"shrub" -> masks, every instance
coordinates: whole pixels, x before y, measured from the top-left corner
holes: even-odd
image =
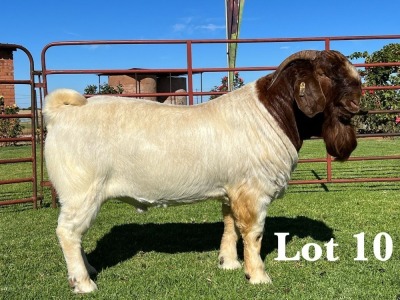
[[[228,82],[228,78],[229,77],[225,76],[221,78],[221,85],[217,86],[213,86],[215,87],[210,91],[213,92],[227,92],[229,91]],[[244,84],[244,80],[239,76],[239,72],[234,72],[233,83],[233,90],[237,89],[243,86]],[[216,98],[220,96],[221,95],[211,95],[209,99],[211,100]]]
[[[20,123],[20,119],[16,118],[0,118],[0,138],[16,138],[22,134],[22,130],[23,128]],[[17,114],[19,111],[19,107],[14,104],[13,106],[4,106],[4,97],[0,95],[0,100],[1,114],[4,115]],[[5,142],[0,144],[0,146],[16,145],[17,142]]]
[[[392,113],[381,113],[379,114],[369,114],[356,116],[355,120],[358,132],[361,133],[391,133],[400,132],[400,123],[399,121],[400,115],[396,115]],[[364,93],[361,100],[361,105],[363,110],[396,110],[400,109],[400,98],[399,91],[391,90],[372,91],[372,90]]]
[[[384,114],[370,114],[361,116],[357,116],[355,120],[359,133],[379,133],[400,132],[400,115],[382,113]],[[366,90],[361,100],[361,106],[363,110],[400,110],[400,90]],[[360,74],[364,77],[364,86],[378,86],[383,87],[400,85],[400,66],[386,66],[384,67],[371,67],[364,70],[360,70]],[[381,49],[370,54],[367,52],[356,52],[349,56],[350,59],[364,59],[366,63],[393,62],[400,62],[400,44],[388,44]]]
[[[115,87],[111,86],[107,83],[104,83],[99,86],[99,90],[98,92],[98,87],[95,85],[88,85],[84,90],[84,94],[90,95],[99,94],[122,94],[124,90],[121,84],[120,84]]]

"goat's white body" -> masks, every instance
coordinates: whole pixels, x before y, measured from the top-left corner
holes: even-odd
[[[257,188],[262,189],[261,194],[265,200],[272,200],[285,189],[291,173],[297,162],[297,153],[292,144],[257,98],[254,84],[249,84],[245,87],[209,103],[191,107],[173,106],[142,100],[100,96],[91,98],[85,106],[64,106],[52,111],[45,111],[48,121],[49,130],[46,142],[46,161],[50,177],[60,196],[60,200],[76,201],[79,207],[83,197],[88,201],[102,201],[109,198],[120,198],[143,210],[148,206],[177,204],[212,198],[226,198],[228,189],[249,181],[258,181]],[[51,119],[51,113],[57,113],[56,117]],[[88,193],[94,193],[91,197]]]
[[[81,246],[81,238],[96,216],[103,202],[111,198],[118,198],[133,205],[139,210],[145,210],[150,206],[163,206],[181,204],[212,198],[222,200],[230,212],[224,215],[225,228],[219,257],[221,268],[232,269],[240,267],[236,252],[237,228],[241,230],[244,239],[261,244],[260,235],[263,231],[267,205],[274,199],[283,194],[298,158],[296,149],[264,106],[258,101],[255,84],[251,83],[240,89],[205,104],[191,107],[174,106],[142,100],[100,96],[86,100],[80,95],[69,90],[56,91],[47,97],[44,112],[48,129],[45,148],[46,162],[49,176],[57,191],[62,206],[58,222],[57,233],[67,263],[70,284],[76,292],[89,292],[96,289],[96,284],[90,279],[88,272],[96,271],[88,262]],[[244,268],[251,273],[250,283],[270,282],[256,246],[249,246],[245,255],[252,258]],[[239,218],[234,224],[232,210]]]
[[[58,222],[57,233],[67,265],[70,285],[77,292],[91,292],[97,287],[88,274],[96,270],[88,263],[80,241],[105,200],[115,198],[128,202],[140,210],[151,206],[184,204],[211,198],[222,200],[224,226],[219,255],[219,266],[224,269],[241,268],[236,247],[239,236],[243,239],[244,272],[251,283],[271,283],[260,255],[267,205],[274,199],[282,195],[298,160],[297,152],[303,140],[314,133],[323,136],[328,152],[346,160],[356,146],[356,135],[349,121],[359,108],[359,99],[361,95],[361,82],[357,72],[343,55],[334,51],[302,51],[292,55],[283,62],[272,76],[267,76],[205,104],[189,107],[161,104],[148,101],[107,96],[92,97],[88,102],[80,93],[69,90],[59,90],[47,95],[44,110],[48,131],[45,153],[49,176],[57,191],[62,205]],[[296,115],[296,109],[300,110],[301,115]]]

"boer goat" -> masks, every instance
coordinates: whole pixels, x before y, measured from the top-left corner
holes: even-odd
[[[56,232],[67,264],[69,283],[75,292],[86,293],[98,288],[88,274],[96,271],[88,262],[81,245],[81,239],[95,218],[102,204],[111,198],[123,200],[141,210],[156,206],[165,206],[190,203],[208,199],[219,199],[222,203],[224,228],[219,255],[219,266],[224,269],[240,269],[236,246],[239,236],[244,240],[244,268],[247,279],[252,283],[267,283],[271,281],[264,268],[260,253],[267,208],[271,201],[283,194],[298,160],[298,152],[304,140],[313,136],[323,136],[328,153],[340,160],[346,160],[357,145],[355,132],[350,119],[358,112],[361,93],[361,80],[354,66],[340,52],[307,50],[291,55],[271,74],[207,103],[194,106],[174,106],[136,99],[108,96],[95,96],[88,100],[77,92],[66,89],[57,90],[47,95],[44,111],[48,131],[45,147],[45,155],[49,176],[58,193],[61,209]]]

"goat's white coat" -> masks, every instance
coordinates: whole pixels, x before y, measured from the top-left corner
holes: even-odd
[[[139,208],[157,205],[168,205],[191,202],[211,198],[226,198],[227,189],[249,180],[258,180],[266,199],[273,199],[285,189],[291,173],[296,164],[298,156],[292,144],[257,98],[254,82],[241,89],[208,103],[192,107],[173,106],[142,100],[102,96],[91,97],[84,106],[57,104],[61,93],[72,93],[67,90],[60,90],[48,96],[44,111],[48,129],[45,152],[49,175],[59,194],[61,201],[83,202],[83,196],[88,201],[102,201],[108,198],[134,198],[130,202]]]
[[[133,205],[139,210],[145,210],[148,206],[173,205],[212,198],[217,198],[229,205],[228,195],[233,195],[245,187],[255,202],[246,208],[246,202],[238,205],[255,212],[255,219],[247,238],[255,240],[263,231],[267,205],[275,198],[283,194],[298,158],[296,149],[263,105],[258,101],[255,83],[251,83],[240,89],[205,104],[192,107],[175,106],[142,100],[107,96],[92,97],[88,101],[76,92],[69,90],[57,90],[47,96],[44,110],[48,131],[45,147],[45,156],[49,176],[57,191],[62,206],[58,223],[57,232],[67,264],[70,284],[76,292],[89,292],[97,288],[87,273],[95,270],[89,264],[81,247],[82,234],[87,230],[104,201],[110,198],[118,198]],[[253,268],[250,283],[270,282],[257,248],[249,247],[250,255],[249,265]],[[220,266],[226,269],[239,268],[234,241],[224,240],[221,245]],[[230,239],[236,235],[233,227],[226,227],[226,236]]]

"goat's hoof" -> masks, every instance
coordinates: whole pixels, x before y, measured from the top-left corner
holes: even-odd
[[[240,262],[236,259],[229,260],[221,256],[219,259],[219,268],[226,270],[231,270],[240,269],[242,266]]]
[[[89,293],[94,291],[97,290],[97,285],[91,279],[83,280],[78,282],[75,278],[69,278],[69,284],[71,288],[73,288],[74,293],[80,294]]]
[[[268,284],[272,283],[272,281],[269,276],[265,273],[262,274],[250,276],[246,274],[246,278],[248,279],[251,284]]]

